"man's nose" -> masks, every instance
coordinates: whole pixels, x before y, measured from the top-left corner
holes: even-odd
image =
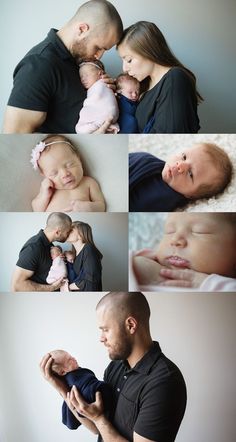
[[[102,333],[100,337],[100,342],[103,343],[105,342],[105,337]]]
[[[101,50],[98,50],[94,56],[95,59],[100,59],[104,53],[106,51],[103,49],[99,49]]]

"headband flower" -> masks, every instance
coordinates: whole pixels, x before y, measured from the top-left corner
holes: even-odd
[[[33,166],[34,171],[35,170],[39,169],[38,162],[42,152],[43,152],[46,147],[54,144],[63,143],[72,146],[70,142],[62,140],[56,140],[58,141],[53,141],[49,143],[45,143],[44,141],[39,142],[32,150],[31,154],[31,158],[30,162]]]
[[[39,168],[38,163],[38,161],[42,152],[43,152],[47,145],[45,142],[41,141],[34,147],[31,154],[31,158],[30,162],[32,163],[34,171],[35,170],[37,170]]]

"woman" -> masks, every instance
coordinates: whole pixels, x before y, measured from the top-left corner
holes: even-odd
[[[99,250],[96,247],[93,240],[92,229],[87,223],[77,221],[72,223],[72,229],[66,241],[74,245],[76,255],[73,266],[74,272],[78,275],[74,282],[69,285],[69,290],[92,291],[102,291],[102,268],[101,261],[103,256]]]
[[[180,63],[170,50],[164,37],[155,24],[144,21],[140,21],[126,29],[121,40],[118,45],[118,52],[123,61],[123,70],[140,81],[142,89],[144,92],[138,105],[136,115],[140,132],[149,133],[197,133],[200,127],[197,112],[197,105],[203,100],[196,88],[196,79],[193,73]]]

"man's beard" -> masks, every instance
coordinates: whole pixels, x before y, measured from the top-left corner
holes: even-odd
[[[126,360],[130,355],[132,351],[132,344],[130,340],[129,341],[128,336],[124,329],[120,329],[119,339],[119,343],[117,344],[113,350],[112,348],[110,353],[108,348],[108,350],[109,356],[111,360]]]
[[[72,55],[78,65],[82,60],[92,56],[87,53],[87,39],[86,37],[83,41],[79,42],[76,43],[72,45],[71,52]]]

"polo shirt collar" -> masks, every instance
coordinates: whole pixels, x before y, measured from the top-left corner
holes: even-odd
[[[39,232],[39,237],[41,238],[44,245],[45,246],[50,246],[48,245],[52,246],[53,245],[48,239],[45,234],[43,230],[41,229]]]
[[[49,41],[51,42],[59,54],[60,58],[65,59],[69,59],[75,63],[75,59],[74,58],[64,44],[57,34],[58,31],[59,30],[51,28],[47,36]]]
[[[158,360],[162,353],[159,343],[153,340],[153,344],[149,351],[145,354],[141,360],[137,362],[137,364],[132,368],[130,368],[127,362],[128,361],[123,361],[127,371],[135,371],[141,374],[148,374],[148,373],[152,367],[156,362]]]

